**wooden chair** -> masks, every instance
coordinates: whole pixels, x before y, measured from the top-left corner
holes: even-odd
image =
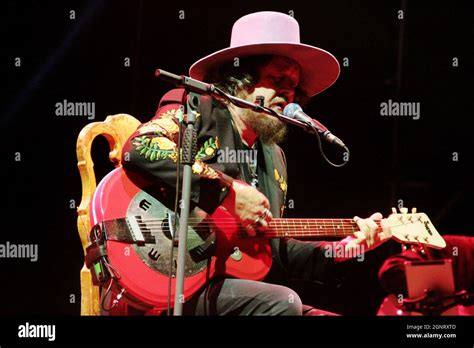
[[[112,163],[117,167],[121,166],[122,147],[131,134],[136,130],[141,123],[137,119],[130,115],[126,114],[119,114],[108,116],[104,122],[94,122],[89,124],[82,129],[78,137],[76,150],[77,154],[78,166],[80,173],[82,185],[82,197],[81,202],[77,210],[78,214],[77,226],[85,256],[87,244],[89,244],[88,235],[91,228],[90,211],[90,203],[97,185],[94,169],[94,164],[91,157],[91,149],[94,139],[99,135],[103,135],[108,141],[110,147],[109,158]],[[81,315],[100,315],[100,299],[99,288],[92,283],[92,276],[88,268],[84,264],[80,272],[81,294]]]

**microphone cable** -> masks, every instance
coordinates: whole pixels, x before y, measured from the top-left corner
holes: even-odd
[[[347,153],[347,160],[343,159],[343,163],[338,164],[334,163],[330,160],[329,159],[324,152],[322,145],[321,137],[319,132],[313,126],[312,128],[314,129],[318,143],[318,147],[321,154],[324,160],[329,164],[334,167],[339,168],[344,166],[349,162],[350,154],[349,148],[346,146],[344,146],[345,153]]]

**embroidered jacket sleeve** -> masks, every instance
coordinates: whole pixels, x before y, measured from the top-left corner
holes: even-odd
[[[136,172],[153,184],[174,192],[176,188],[176,172],[178,156],[178,148],[180,108],[184,97],[184,90],[172,90],[163,97],[154,118],[150,121],[141,125],[125,144],[123,150],[123,165],[125,170]],[[200,132],[198,132],[198,144],[202,144],[198,149],[192,169],[191,198],[193,203],[208,213],[212,213],[221,203],[232,184],[233,179],[229,176],[212,168],[205,163],[206,159],[215,155],[219,145],[217,137],[213,138],[199,139]],[[196,123],[197,130],[199,130],[202,118],[198,116]],[[181,167],[181,172],[180,184],[183,171]]]

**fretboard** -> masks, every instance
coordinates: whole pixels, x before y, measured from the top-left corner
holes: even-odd
[[[276,218],[271,221],[269,225],[271,230],[265,232],[265,236],[271,238],[294,237],[345,237],[350,235],[359,230],[357,224],[351,219],[298,219]]]

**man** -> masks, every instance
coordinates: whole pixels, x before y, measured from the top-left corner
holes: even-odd
[[[276,118],[213,100],[208,97],[201,97],[196,127],[198,134],[198,150],[193,168],[191,200],[194,205],[210,214],[220,206],[228,210],[251,235],[266,227],[273,217],[280,217],[283,212],[287,187],[286,161],[283,152],[277,144],[285,135],[285,125]],[[296,101],[300,103],[329,87],[339,76],[339,65],[336,59],[326,51],[299,43],[299,25],[292,17],[277,12],[258,12],[243,17],[234,24],[230,47],[201,59],[190,68],[190,77],[214,83],[227,92],[248,101],[255,102],[260,97],[264,97],[264,105],[281,113],[287,104]],[[281,285],[293,279],[324,280],[329,278],[334,260],[325,256],[327,242],[304,242],[291,239],[271,240],[273,255],[273,266],[263,282],[235,279],[217,279],[184,304],[185,314],[206,315],[303,315],[303,306],[299,297],[292,289]],[[178,128],[178,110],[184,102],[184,90],[173,90],[163,97],[155,117],[138,129],[125,146],[123,152],[130,155],[129,161],[124,158],[123,164],[125,169],[143,176],[172,194],[175,190]],[[382,219],[378,213],[367,219],[355,218],[361,231],[333,246],[352,248],[361,244],[368,250],[381,242],[374,219]],[[222,152],[243,151],[248,154],[257,153],[255,161],[220,161]]]

